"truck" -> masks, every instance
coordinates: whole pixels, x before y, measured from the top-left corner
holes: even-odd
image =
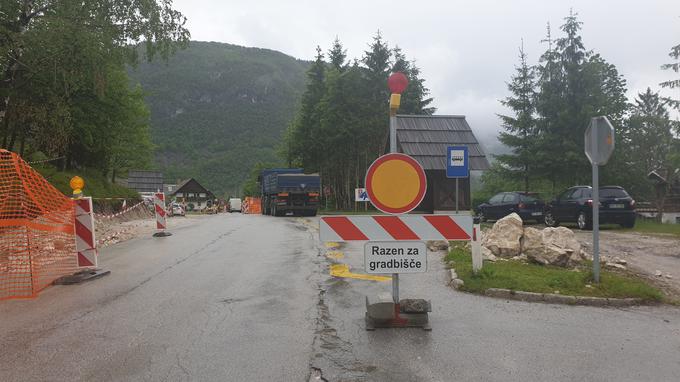
[[[283,216],[289,213],[302,216],[315,216],[318,210],[321,187],[320,178],[318,174],[305,174],[302,168],[276,168],[263,170],[259,178],[261,187],[262,213],[264,215]]]

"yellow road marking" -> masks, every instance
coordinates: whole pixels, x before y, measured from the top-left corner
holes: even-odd
[[[330,267],[330,275],[334,277],[351,278],[364,280],[379,281],[390,281],[391,277],[371,275],[365,274],[359,274],[350,272],[348,265],[344,264],[331,264]]]
[[[325,242],[326,249],[327,248],[339,248],[340,246],[340,244],[336,242]]]
[[[332,250],[334,251],[330,251],[326,252],[326,257],[332,259],[338,260],[344,258],[344,254],[342,253],[344,252]]]

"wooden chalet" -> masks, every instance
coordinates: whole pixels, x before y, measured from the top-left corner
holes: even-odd
[[[186,206],[188,211],[197,210],[202,210],[207,207],[211,207],[215,201],[215,195],[204,187],[197,181],[193,178],[188,179],[179,183],[173,192],[170,194],[170,198]]]
[[[469,153],[469,165],[471,171],[480,171],[489,169],[490,165],[479,143],[464,116],[426,115],[397,115],[397,151],[411,156],[421,164],[426,173],[427,179],[427,191],[423,202],[416,208],[414,212],[429,213],[446,212],[455,211],[456,207],[455,197],[456,179],[446,178],[447,147],[452,146],[467,146]],[[471,189],[470,178],[458,178],[458,211],[467,211],[471,210]]]

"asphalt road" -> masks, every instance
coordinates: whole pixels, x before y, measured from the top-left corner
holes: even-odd
[[[401,276],[401,296],[432,299],[431,333],[416,328],[364,331],[364,297],[390,293],[390,282],[333,278],[327,273],[330,262],[350,264],[353,272],[363,273],[362,245],[350,244],[340,249],[344,255],[332,260],[325,257],[326,248],[317,241],[316,220],[223,214],[199,219],[196,225],[171,230],[175,235],[165,238],[139,238],[103,249],[100,258],[103,267],[112,271],[112,275],[83,285],[51,287],[34,300],[0,302],[0,381],[69,381],[80,380],[131,381],[362,381],[677,381],[680,374],[680,311],[677,307],[595,308],[513,302],[464,294],[446,287],[440,253],[428,253],[428,273]]]
[[[164,238],[145,237],[105,248],[100,255],[100,265],[113,273],[101,279],[80,285],[51,287],[34,300],[0,302],[0,381],[302,381],[309,376],[310,350],[315,337],[318,295],[317,283],[310,278],[318,274],[317,251],[311,234],[302,227],[284,219],[234,214],[222,214],[202,218],[196,225],[173,230],[170,219],[170,230],[175,235]]]

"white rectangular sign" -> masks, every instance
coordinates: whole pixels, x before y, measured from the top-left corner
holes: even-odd
[[[465,164],[465,151],[463,150],[452,150],[450,160],[451,158],[451,163],[450,165],[455,167],[464,166]]]
[[[358,202],[367,202],[370,200],[369,199],[366,188],[356,188],[355,191],[355,201]]]
[[[425,243],[421,241],[393,241],[391,242],[369,242],[365,244],[365,251],[364,256],[366,272],[370,274],[411,273],[421,273],[427,271],[427,249]]]

